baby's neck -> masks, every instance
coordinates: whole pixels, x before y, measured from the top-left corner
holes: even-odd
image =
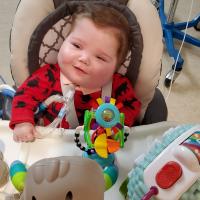
[[[73,83],[68,79],[61,73],[60,74],[60,80],[61,84],[67,85],[71,84],[76,85],[75,90],[79,90],[80,91],[85,95],[93,93],[98,91],[102,89],[100,88],[96,88],[92,89],[94,88],[90,89],[92,88],[87,88],[77,85]]]

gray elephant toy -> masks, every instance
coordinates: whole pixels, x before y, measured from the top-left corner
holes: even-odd
[[[89,159],[76,156],[64,156],[62,157],[48,158],[40,160],[35,163],[28,168],[24,189],[21,195],[17,195],[7,198],[6,200],[16,199],[23,200],[61,200],[103,200],[105,187],[103,175],[102,170],[98,164],[94,161]]]

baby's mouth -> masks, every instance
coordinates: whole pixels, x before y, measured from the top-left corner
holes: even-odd
[[[74,68],[84,74],[87,74],[87,72],[86,72],[82,69],[76,66],[74,66]]]

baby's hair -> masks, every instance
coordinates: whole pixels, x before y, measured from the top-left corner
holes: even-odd
[[[113,31],[113,33],[117,40],[119,44],[119,46],[117,52],[117,69],[122,65],[125,60],[126,56],[127,56],[130,45],[130,28],[127,19],[120,13],[115,9],[113,8],[102,5],[99,5],[91,3],[86,3],[78,6],[76,11],[72,14],[72,24],[70,32],[72,31],[76,23],[76,20],[80,19],[84,17],[91,19],[94,23],[97,26],[101,28],[111,28]]]
[[[116,2],[126,5],[128,2],[128,0],[115,0]]]

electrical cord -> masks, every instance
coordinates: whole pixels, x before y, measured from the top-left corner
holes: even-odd
[[[165,101],[167,101],[171,93],[172,89],[173,78],[174,78],[176,66],[177,66],[178,59],[180,55],[183,45],[185,41],[186,33],[187,35],[188,26],[190,19],[193,6],[193,0],[191,2],[189,13],[187,20],[186,27],[184,33],[183,39],[181,43],[181,45],[178,52],[177,58],[176,58],[174,67],[172,77],[170,84],[170,86],[167,94],[165,98]]]

